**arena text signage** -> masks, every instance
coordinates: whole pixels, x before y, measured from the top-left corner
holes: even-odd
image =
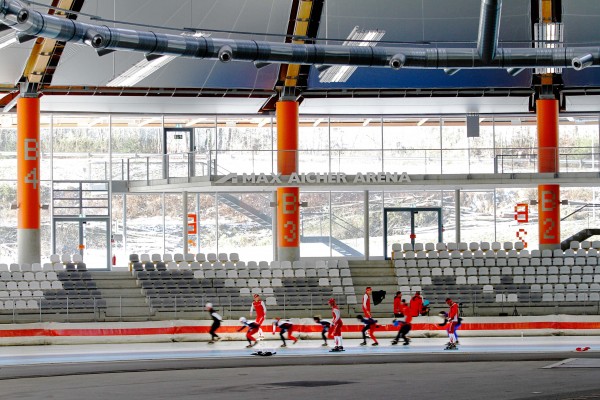
[[[241,174],[231,173],[220,178],[215,181],[216,184],[279,184],[283,185],[306,184],[371,184],[394,183],[410,183],[411,179],[406,172],[398,173],[381,172],[377,173],[373,172],[367,172],[365,173],[358,173],[355,175],[348,175],[344,173],[293,173],[289,175],[285,175],[272,173],[268,174],[263,173],[255,174]]]

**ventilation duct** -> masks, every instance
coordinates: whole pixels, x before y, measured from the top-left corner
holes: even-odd
[[[186,36],[134,30],[95,25],[44,14],[25,7],[18,0],[0,0],[0,21],[24,35],[39,36],[63,41],[90,45],[100,53],[108,51],[133,51],[148,54],[185,57],[190,58],[230,60],[260,63],[279,63],[313,65],[340,65],[362,67],[440,69],[472,69],[573,68],[572,60],[585,58],[585,67],[598,66],[600,62],[600,47],[524,48],[496,48],[500,0],[482,0],[482,26],[480,30],[479,49],[467,48],[436,48],[351,46],[285,43]]]
[[[498,38],[502,0],[482,0],[480,12],[479,28],[477,46],[478,53],[483,63],[488,65],[494,58],[496,53]]]
[[[588,67],[592,66],[594,58],[592,54],[587,54],[581,57],[577,57],[572,60],[572,65],[575,70],[581,70]]]

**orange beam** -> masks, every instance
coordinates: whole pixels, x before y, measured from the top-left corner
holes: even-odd
[[[298,9],[293,34],[296,36],[305,36],[307,33],[313,4],[312,0],[301,0]],[[297,85],[297,81],[300,69],[300,65],[296,64],[289,64],[287,68],[284,86],[289,87],[294,87]],[[304,40],[292,40],[292,43],[304,44]]]

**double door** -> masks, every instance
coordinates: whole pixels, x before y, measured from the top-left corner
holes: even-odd
[[[57,217],[55,216],[53,220],[53,245],[54,253],[59,254],[68,254],[72,255],[77,253],[81,254],[88,269],[109,269],[111,258],[111,244],[109,236],[109,222],[108,218],[98,217]]]
[[[417,242],[424,243],[428,242],[437,243],[443,241],[442,211],[441,208],[431,207],[418,207],[410,208],[400,207],[398,208],[384,208],[384,252],[386,260],[391,258],[391,247],[393,243],[410,243],[414,245]]]

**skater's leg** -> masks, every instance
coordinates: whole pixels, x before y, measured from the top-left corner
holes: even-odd
[[[377,339],[375,335],[375,328],[373,323],[369,328],[369,332],[371,337],[374,342],[374,343],[378,343]]]
[[[293,332],[291,328],[288,331],[288,339],[293,341],[293,343],[295,343],[299,340],[294,336],[293,337]]]
[[[246,337],[248,341],[252,346],[253,342],[256,343],[256,340],[253,335],[259,330],[256,328],[249,328],[248,333],[247,331]]]
[[[282,347],[286,347],[286,341],[284,335],[284,333],[287,331],[283,328],[281,328],[280,331],[280,337],[283,343]]]

